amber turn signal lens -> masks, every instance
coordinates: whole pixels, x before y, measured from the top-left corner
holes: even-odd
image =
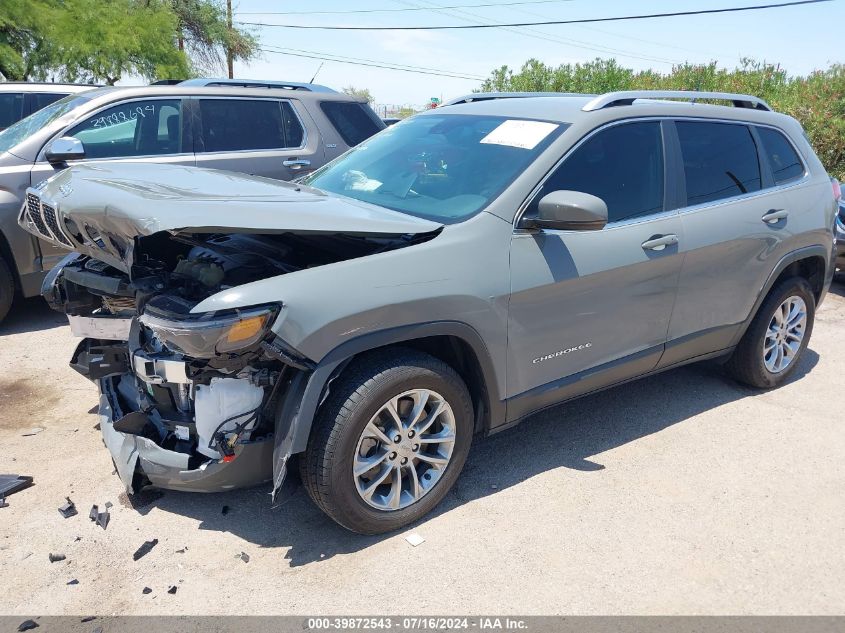
[[[226,339],[227,343],[233,343],[254,338],[262,331],[268,315],[266,314],[252,317],[239,321],[231,326],[228,332]]]

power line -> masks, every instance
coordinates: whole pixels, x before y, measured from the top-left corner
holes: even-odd
[[[347,60],[380,64],[403,68],[411,70],[423,70],[435,72],[444,72],[449,74],[468,75],[472,75],[469,73],[464,73],[460,71],[445,71],[439,68],[421,66],[419,65],[413,65],[368,58],[360,58],[348,55],[328,53],[282,46],[272,45],[266,45],[273,49],[315,55],[322,55]]]
[[[278,12],[238,12],[239,15],[338,15],[359,14],[382,13],[405,12],[431,10],[426,7],[417,7],[413,8],[366,9],[361,9],[338,11],[300,11]],[[458,5],[439,7],[446,9],[474,8],[505,7],[523,5],[548,4],[575,1],[573,0],[524,0],[520,1],[499,3],[490,3],[467,5]]]
[[[681,62],[679,60],[669,59],[645,55],[625,50],[563,37],[535,29],[524,27],[512,28],[508,27],[503,30],[519,35],[547,41],[555,43],[606,54],[610,54],[671,65]],[[439,11],[440,7],[431,2],[424,3],[439,13],[475,24],[491,24],[483,16],[464,10],[455,12]],[[405,0],[398,0],[404,4],[410,4],[417,7],[422,5],[417,3],[409,2]],[[469,16],[476,19],[467,18],[462,16]],[[526,13],[531,12],[520,9]]]
[[[797,0],[797,1],[774,4],[756,5],[715,9],[620,16],[599,18],[592,18],[499,24],[442,25],[424,26],[339,26],[272,24],[256,22],[240,22],[240,24],[254,26],[315,30],[377,31],[447,30],[461,30],[495,28],[557,25],[608,22],[712,14],[718,14],[770,9],[813,4],[833,1],[831,0]]]
[[[362,66],[380,68],[390,70],[445,77],[450,78],[464,79],[476,81],[484,81],[483,77],[467,75],[448,71],[426,70],[413,67],[407,67],[400,65],[392,65],[388,62],[376,62],[354,61],[355,58],[344,58],[330,54],[315,52],[306,53],[304,52],[293,52],[299,49],[284,49],[274,50],[266,47],[258,49],[263,52],[312,59]]]

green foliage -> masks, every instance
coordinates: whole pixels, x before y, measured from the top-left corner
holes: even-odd
[[[139,75],[148,79],[181,78],[223,67],[226,49],[231,49],[235,60],[248,60],[257,54],[257,40],[250,33],[234,28],[228,29],[225,7],[221,0],[0,0],[0,75],[7,80],[41,80],[92,81],[112,84],[126,74]]]
[[[615,60],[597,59],[589,62],[552,67],[530,58],[517,73],[505,66],[495,69],[481,87],[482,91],[516,92],[539,91],[594,93],[635,89],[662,89],[734,92],[755,95],[764,99],[776,110],[794,117],[802,124],[818,155],[830,174],[845,182],[845,65],[836,64],[824,70],[815,71],[807,76],[790,76],[778,65],[743,59],[739,67],[731,70],[718,67],[716,62],[701,65],[685,64],[676,66],[666,75],[652,70],[638,71],[620,66]]]
[[[187,50],[196,70],[203,73],[213,72],[224,66],[226,50],[232,50],[233,60],[245,61],[254,58],[258,52],[258,41],[252,34],[242,29],[228,27],[225,4],[220,0],[169,0],[170,5],[178,21],[178,32],[177,39],[180,50]]]
[[[364,88],[357,88],[351,85],[342,89],[342,92],[357,98],[364,99],[370,104],[374,103],[374,98],[368,89]]]

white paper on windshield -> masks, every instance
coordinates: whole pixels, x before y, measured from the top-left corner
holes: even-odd
[[[533,149],[553,131],[557,128],[558,124],[537,121],[517,120],[506,120],[481,140],[480,143],[502,145],[526,149]]]

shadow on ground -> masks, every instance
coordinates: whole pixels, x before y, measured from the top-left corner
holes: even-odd
[[[755,391],[737,384],[724,376],[721,368],[714,364],[699,364],[675,370],[552,408],[534,416],[518,427],[487,438],[480,438],[475,441],[464,470],[455,487],[435,511],[434,515],[445,513],[464,504],[518,484],[541,473],[559,468],[568,468],[583,472],[585,477],[605,468],[596,455],[680,423],[696,423],[693,418],[700,413],[752,395]],[[286,556],[291,566],[299,566],[367,548],[386,536],[365,537],[353,534],[338,526],[319,511],[310,501],[301,486],[296,486],[293,493],[281,507],[271,508],[268,487],[221,494],[203,495],[166,491],[163,496],[137,511],[146,513],[153,507],[199,520],[199,529],[227,531],[263,548],[288,548]],[[819,356],[809,348],[789,381],[799,380],[817,364]]]
[[[62,314],[51,309],[41,296],[28,299],[16,299],[7,316],[0,325],[0,337],[8,335],[39,331],[60,327],[68,324],[67,318]]]

